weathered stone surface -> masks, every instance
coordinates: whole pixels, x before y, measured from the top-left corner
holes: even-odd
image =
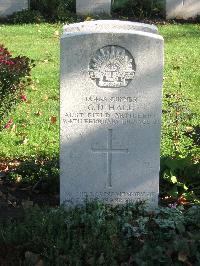
[[[80,15],[94,15],[103,14],[110,14],[111,8],[111,0],[76,0],[76,13]]]
[[[157,205],[159,186],[160,140],[163,64],[163,38],[157,34],[146,31],[151,26],[143,25],[135,30],[135,23],[129,22],[130,27],[123,27],[123,22],[118,21],[103,30],[103,26],[89,27],[88,23],[83,23],[66,26],[61,41],[61,127],[60,157],[61,177],[61,203],[72,204],[82,203],[86,197],[113,204],[146,200],[152,205]],[[154,33],[156,28],[152,27]],[[97,24],[102,22],[92,22]]]
[[[194,18],[198,15],[200,15],[200,1],[198,0],[166,0],[166,15],[167,19],[183,19]]]
[[[2,17],[13,14],[14,12],[21,11],[23,9],[28,9],[28,0],[0,0],[0,17]]]
[[[125,32],[133,30],[148,32],[153,33],[158,33],[158,31],[157,27],[153,25],[135,22],[124,21],[114,20],[101,20],[97,21],[89,21],[78,23],[68,25],[64,26],[64,32],[65,34],[69,33],[82,32],[106,32],[125,31]]]

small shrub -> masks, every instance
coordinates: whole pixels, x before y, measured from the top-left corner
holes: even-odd
[[[34,65],[32,60],[27,57],[23,56],[12,57],[11,53],[0,43],[0,124],[3,119],[17,102],[23,94],[25,88],[30,82],[30,73],[31,69]]]
[[[197,23],[200,23],[200,15],[197,15],[196,20]]]
[[[37,207],[25,210],[24,216],[17,220],[9,219],[6,221],[0,220],[0,246],[1,248],[0,259],[4,258],[5,265],[28,265],[24,263],[25,253],[30,252],[40,256],[43,265],[108,265],[160,266],[180,265],[200,265],[200,237],[199,233],[200,225],[199,221],[200,217],[200,207],[196,206],[192,207],[187,210],[181,207],[177,208],[159,208],[154,211],[149,212],[141,204],[110,207],[98,202],[88,203],[82,207],[68,208],[66,211],[64,208],[48,209],[42,210]]]
[[[25,160],[19,164],[19,166],[8,174],[7,179],[16,182],[20,175],[21,179],[21,184],[24,183],[35,185],[35,189],[37,189],[41,191],[46,192],[58,193],[59,189],[59,165],[58,158],[54,157],[56,158],[48,158],[48,161],[43,158],[37,158],[39,159],[34,158],[34,160]]]
[[[163,17],[164,13],[164,5],[162,0],[142,0],[144,1],[138,0],[115,0],[113,4],[113,11],[121,15],[126,16],[130,16],[134,18],[140,18],[138,19],[144,18],[159,17]]]
[[[77,18],[76,14],[71,12],[72,11],[67,10],[65,6],[61,5],[60,5],[57,10],[57,20],[64,22],[71,23],[77,22]]]
[[[16,24],[31,23],[39,23],[44,22],[44,18],[38,10],[21,10],[23,11],[16,12],[9,16],[7,20],[12,23]]]
[[[75,13],[76,9],[75,8],[76,4],[75,0],[31,0],[30,5],[31,9],[40,11],[43,16],[44,16],[46,20],[52,21],[61,20],[63,21],[71,17],[72,13]]]

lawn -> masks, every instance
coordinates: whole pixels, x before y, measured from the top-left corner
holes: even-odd
[[[11,112],[7,120],[11,118],[14,120],[14,125],[8,130],[3,130],[0,134],[1,145],[0,154],[0,158],[18,159],[40,157],[53,157],[58,156],[59,152],[59,38],[58,34],[62,31],[62,25],[53,24],[40,24],[36,25],[17,25],[11,26],[1,25],[0,30],[1,42],[15,55],[25,55],[35,60],[36,67],[32,71],[33,85],[27,89],[27,101],[20,104],[15,111]],[[199,50],[200,44],[200,25],[196,24],[178,24],[176,25],[165,25],[159,26],[159,31],[165,40],[165,59],[163,117],[161,153],[161,157],[172,156],[178,154],[184,157],[191,155],[196,158],[198,157],[198,150],[194,140],[199,143],[198,135],[199,133],[199,124],[198,120],[199,110],[199,99],[200,73],[198,70],[200,66]],[[195,138],[188,137],[188,135],[192,136]],[[174,122],[178,119],[178,123]]]
[[[8,120],[12,118],[15,126],[8,130],[4,130],[0,133],[1,145],[0,158],[28,158],[44,156],[58,156],[59,138],[59,129],[58,125],[59,109],[59,37],[56,33],[61,27],[54,25],[43,24],[43,25],[9,26],[1,26],[0,30],[1,38],[1,42],[15,55],[25,55],[34,60],[36,65],[32,72],[33,84],[27,91],[27,102],[20,104],[14,112],[10,113]],[[56,117],[57,121],[53,123],[51,121],[51,117]]]
[[[16,56],[21,54],[27,56],[35,61],[35,66],[32,71],[32,85],[28,87],[26,93],[27,101],[20,103],[15,110],[13,110],[3,124],[12,119],[14,124],[8,129],[3,129],[0,133],[0,163],[15,161],[15,162],[24,161],[29,163],[18,167],[18,172],[10,174],[11,178],[23,180],[36,182],[44,175],[47,179],[50,178],[52,183],[55,176],[59,179],[58,168],[59,146],[59,40],[62,29],[62,24],[45,24],[17,25],[1,25],[0,30],[1,42]],[[199,48],[200,46],[200,24],[167,24],[158,26],[160,34],[165,38],[165,64],[163,98],[162,140],[161,143],[161,176],[164,176],[167,170],[167,178],[174,175],[181,176],[179,175],[187,176],[188,182],[191,175],[195,180],[199,173],[199,168],[198,164],[199,158],[200,131],[199,122],[199,101],[200,73],[198,70],[200,66]],[[176,158],[177,162],[176,164],[167,162]],[[200,187],[195,184],[195,189],[199,192]],[[187,171],[185,175],[185,167]]]
[[[181,157],[185,157],[191,155],[197,158],[198,157],[198,151],[197,146],[199,146],[199,119],[200,89],[199,91],[200,83],[200,74],[199,70],[200,64],[199,52],[200,42],[200,24],[186,24],[184,25],[168,25],[160,27],[160,33],[164,36],[165,42],[165,62],[164,85],[163,118],[163,131],[161,149],[161,155],[164,156],[172,155],[176,150]],[[190,130],[192,131],[193,139],[187,137]]]

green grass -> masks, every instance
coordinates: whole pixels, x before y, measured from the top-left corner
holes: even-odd
[[[165,52],[164,95],[163,108],[166,112],[163,116],[163,133],[161,147],[161,154],[164,156],[172,155],[175,151],[172,139],[176,130],[174,120],[175,118],[176,108],[180,111],[176,118],[179,120],[177,127],[178,134],[177,147],[179,154],[183,157],[190,155],[197,157],[199,151],[195,142],[190,138],[185,135],[187,127],[191,127],[199,128],[199,124],[200,86],[200,74],[199,70],[200,64],[199,50],[200,44],[200,24],[187,24],[183,25],[168,25],[160,27],[160,33],[164,36],[165,42]],[[169,100],[169,94],[172,95],[172,100]],[[193,134],[197,133],[196,135],[200,133],[194,131]],[[177,101],[177,107],[174,106]],[[199,139],[199,135],[195,137]]]
[[[59,150],[59,39],[58,32],[62,32],[62,25],[58,24],[37,24],[26,25],[0,25],[0,31],[1,41],[15,56],[21,54],[29,57],[35,60],[36,67],[32,71],[33,85],[27,89],[26,93],[28,100],[18,105],[16,109],[11,112],[7,120],[11,118],[14,120],[14,125],[9,129],[5,129],[0,132],[0,162],[6,159],[26,161],[17,171],[22,176],[22,180],[35,182],[41,177],[45,176],[45,178],[57,176]],[[199,159],[200,131],[199,119],[200,73],[199,69],[200,65],[199,49],[200,45],[200,24],[166,24],[159,27],[159,31],[165,40],[165,68],[164,77],[163,100],[162,136],[161,145],[161,177],[166,177],[170,186],[161,183],[161,191],[164,193],[171,191],[171,195],[181,195],[186,192],[185,184],[190,187],[188,191],[195,191],[195,194],[200,196],[200,185],[198,179],[200,168],[197,163]],[[173,184],[173,176],[177,177],[179,183]],[[51,116],[56,117],[56,123],[51,123]],[[16,173],[11,173],[11,178],[15,179]],[[188,196],[194,198],[189,192]],[[29,168],[34,171],[28,171]]]
[[[37,157],[41,155],[46,156],[58,155],[59,137],[59,129],[58,125],[59,117],[59,39],[54,33],[61,28],[57,25],[42,24],[44,25],[7,26],[2,25],[0,28],[1,42],[15,55],[25,55],[35,60],[36,67],[32,70],[33,85],[27,91],[28,103],[23,103],[17,106],[17,109],[10,114],[8,119],[13,118],[16,128],[8,130],[3,130],[0,134],[1,146],[0,153],[0,157],[16,158],[33,157]],[[57,116],[57,121],[54,125],[50,121],[51,116]],[[28,139],[27,144],[23,144],[23,139]]]
[[[0,30],[1,42],[16,55],[23,54],[35,60],[36,66],[32,72],[33,82],[33,86],[27,90],[28,103],[19,104],[16,110],[9,114],[9,118],[13,118],[16,128],[9,130],[3,130],[0,134],[1,145],[0,154],[0,158],[12,158],[37,157],[41,155],[48,157],[58,155],[59,151],[59,63],[59,39],[55,32],[61,30],[61,25],[44,24],[36,25],[1,25]],[[165,25],[159,27],[160,34],[164,36],[165,42],[165,64],[164,99],[163,108],[165,112],[163,116],[163,128],[161,148],[161,156],[170,156],[174,155],[175,150],[173,141],[175,112],[175,108],[169,106],[169,102],[166,96],[172,95],[173,99],[177,97],[180,109],[183,109],[179,118],[180,122],[178,125],[178,147],[180,154],[184,157],[191,153],[197,155],[198,151],[192,140],[184,135],[184,130],[188,126],[198,127],[200,74],[199,70],[200,62],[199,52],[200,42],[200,25],[196,24],[185,24],[181,25]],[[56,116],[58,121],[54,124],[50,123],[51,116]],[[28,143],[24,144],[23,139],[28,139]]]

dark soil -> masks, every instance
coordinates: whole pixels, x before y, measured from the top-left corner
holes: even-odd
[[[55,207],[59,205],[59,194],[51,193],[44,193],[44,192],[37,189],[33,190],[34,186],[19,185],[13,182],[14,183],[1,179],[0,180],[0,219],[13,218],[17,218],[23,215],[23,210],[29,207],[31,207],[37,205],[41,207],[46,206],[48,206]]]

